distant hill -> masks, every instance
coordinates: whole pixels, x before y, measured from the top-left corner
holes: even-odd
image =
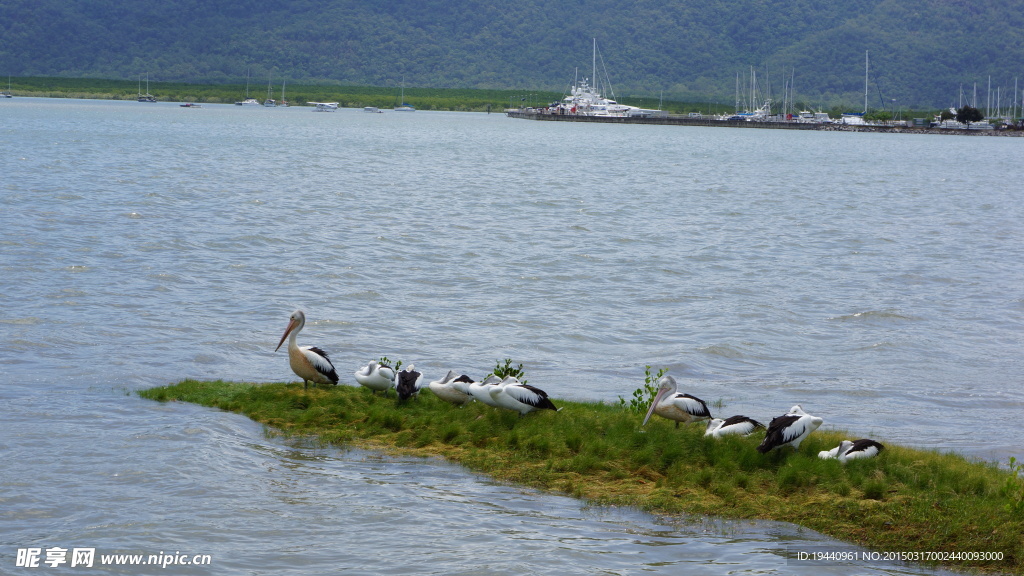
[[[781,100],[785,79],[792,79],[797,100],[810,107],[846,103],[857,109],[863,106],[865,50],[871,53],[869,104],[945,106],[958,103],[960,85],[969,96],[978,82],[980,106],[985,106],[989,75],[1008,106],[1016,75],[1024,75],[1024,10],[1008,0],[847,0],[843,2],[816,2],[809,0],[589,0],[490,2],[475,0],[390,0],[383,2],[344,0],[270,0],[125,2],[121,0],[0,0],[0,76],[55,76],[134,79],[143,74],[160,81],[239,83],[250,73],[254,87],[276,80],[387,86],[410,86],[564,91],[576,74],[591,75],[591,41],[595,37],[617,96],[734,102],[737,80],[746,89],[752,66],[763,97],[770,87],[774,100]]]

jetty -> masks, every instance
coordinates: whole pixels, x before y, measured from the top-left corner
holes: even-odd
[[[656,115],[628,115],[614,116],[571,113],[557,109],[531,108],[505,109],[506,117],[540,121],[659,125],[796,130],[922,134],[968,135],[973,136],[1024,136],[1024,130],[1010,128],[1004,129],[971,129],[940,127],[928,124],[918,125],[912,122],[896,122],[884,124],[847,124],[840,122],[820,122],[795,119],[750,119],[739,117]]]

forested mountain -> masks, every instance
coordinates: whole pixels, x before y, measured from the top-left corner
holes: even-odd
[[[870,104],[874,107],[896,100],[903,104],[941,106],[956,102],[960,85],[970,94],[976,81],[983,95],[990,75],[1008,103],[1016,76],[1024,76],[1024,12],[1011,0],[847,0],[838,3],[808,0],[591,0],[488,2],[477,0],[270,0],[125,2],[121,0],[0,0],[0,76],[58,76],[133,79],[146,74],[155,81],[240,82],[250,73],[255,87],[267,79],[386,86],[415,86],[563,91],[579,75],[591,75],[591,39],[596,38],[617,96],[733,102],[738,73],[745,88],[753,66],[761,90],[781,99],[784,78],[793,78],[797,99],[815,105],[863,102],[865,50],[870,52]]]

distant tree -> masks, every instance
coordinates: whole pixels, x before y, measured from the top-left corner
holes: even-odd
[[[968,124],[980,121],[984,119],[984,115],[976,108],[966,105],[956,111],[956,120],[961,123]]]
[[[951,120],[956,118],[956,111],[950,108],[946,108],[941,111],[939,115],[941,121]]]

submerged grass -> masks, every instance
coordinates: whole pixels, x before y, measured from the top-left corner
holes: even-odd
[[[798,453],[787,450],[763,455],[754,450],[761,437],[705,439],[700,424],[675,428],[671,422],[654,419],[642,430],[637,415],[621,406],[560,401],[562,412],[543,411],[524,416],[475,403],[458,409],[425,392],[414,400],[399,404],[394,397],[375,396],[365,389],[346,386],[305,390],[298,384],[260,384],[188,380],[139,392],[142,397],[160,401],[184,401],[241,413],[288,435],[312,435],[326,443],[445,458],[502,480],[565,493],[600,504],[633,506],[653,512],[699,514],[792,522],[840,539],[884,552],[1001,553],[1003,560],[955,559],[939,563],[955,568],[1024,574],[1024,512],[1017,503],[1024,492],[1024,477],[991,464],[968,460],[958,455],[889,445],[878,458],[847,463],[816,458],[818,451],[832,448],[850,435],[835,431],[818,431],[805,440]]]

